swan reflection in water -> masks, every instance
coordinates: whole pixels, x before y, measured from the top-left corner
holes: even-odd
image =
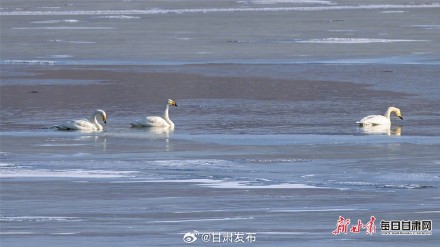
[[[165,151],[171,151],[172,147],[171,149],[170,137],[173,133],[174,132],[174,128],[166,127],[148,127],[150,128],[146,128],[146,131],[150,137],[150,138],[155,139],[163,139],[165,142]]]
[[[394,126],[392,127],[388,125],[378,125],[374,126],[365,126],[359,129],[365,134],[376,135],[384,135],[401,136],[402,130],[402,126]]]
[[[147,128],[147,132],[156,135],[161,135],[168,138],[170,134],[174,132],[174,128],[166,127],[149,127],[151,128]]]
[[[93,145],[93,146],[97,147],[101,146],[104,152],[107,150],[107,136],[105,132],[100,132],[103,134],[89,135],[82,135],[74,139],[74,140],[83,142],[85,141],[89,143],[89,145]],[[88,133],[89,132],[81,131],[80,132]]]

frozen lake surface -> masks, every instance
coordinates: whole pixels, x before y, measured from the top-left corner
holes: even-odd
[[[437,246],[439,242],[440,168],[440,91],[439,2],[416,1],[410,4],[389,0],[379,4],[368,1],[114,1],[108,3],[81,1],[66,4],[49,1],[2,1],[0,12],[1,83],[0,88],[0,245],[5,246],[172,246],[186,245],[183,237],[198,233],[195,246],[234,246],[237,235],[243,234],[246,245],[271,246],[373,246]],[[97,108],[105,109],[108,119],[103,131],[94,133],[57,131],[49,127],[71,119],[87,117]],[[381,221],[428,220],[433,221],[430,235],[406,236],[382,235]],[[129,128],[130,122],[148,115],[161,115],[167,98],[175,99],[179,106],[170,110],[170,117],[176,125],[175,130]],[[391,104],[402,109],[403,121],[393,116],[391,128],[360,128],[354,123],[369,114],[383,114]],[[364,225],[371,220],[375,216],[376,232],[367,235],[365,227],[358,233],[350,232],[360,219]],[[352,221],[347,233],[333,235],[340,216]],[[225,241],[231,233],[234,241]]]

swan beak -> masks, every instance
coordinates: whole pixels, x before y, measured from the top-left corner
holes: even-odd
[[[403,117],[401,116],[397,116],[402,120],[403,120]]]
[[[103,121],[106,125],[106,119],[107,118],[103,117]]]
[[[177,103],[173,100],[172,99],[168,99],[168,103],[167,104],[171,106],[176,106],[177,108]]]

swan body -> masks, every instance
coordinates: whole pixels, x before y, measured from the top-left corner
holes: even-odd
[[[106,113],[102,110],[98,109],[93,112],[93,113],[90,120],[86,119],[84,119],[72,120],[62,124],[53,126],[53,127],[58,129],[59,130],[72,130],[91,131],[99,131],[103,130],[103,129],[102,125],[100,125],[96,117],[100,116],[103,122],[106,124]]]
[[[390,126],[391,124],[390,116],[392,112],[393,113],[398,117],[401,119],[403,119],[401,114],[400,109],[399,109],[395,107],[389,107],[385,114],[386,115],[370,115],[363,118],[359,121],[355,122],[361,126],[368,126],[385,125]]]
[[[177,108],[177,104],[174,100],[168,99],[165,109],[163,117],[155,116],[148,116],[144,119],[132,122],[131,125],[133,127],[158,127],[174,129],[174,124],[169,117],[169,106],[176,106]]]

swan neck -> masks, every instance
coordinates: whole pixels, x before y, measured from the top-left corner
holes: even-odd
[[[165,108],[164,114],[164,118],[167,123],[171,125],[170,126],[172,129],[174,126],[174,124],[169,117],[169,105],[167,104]]]
[[[167,104],[165,108],[164,114],[164,118],[168,123],[169,119],[169,105]]]
[[[393,113],[393,108],[389,107],[391,108],[388,108],[387,112],[385,113],[385,117],[389,119],[390,119],[390,115],[392,111]]]
[[[94,113],[92,116],[92,117],[91,121],[94,126],[95,126],[97,130],[101,130],[103,129],[101,125],[99,123],[97,119],[97,116],[100,114],[98,113]]]

